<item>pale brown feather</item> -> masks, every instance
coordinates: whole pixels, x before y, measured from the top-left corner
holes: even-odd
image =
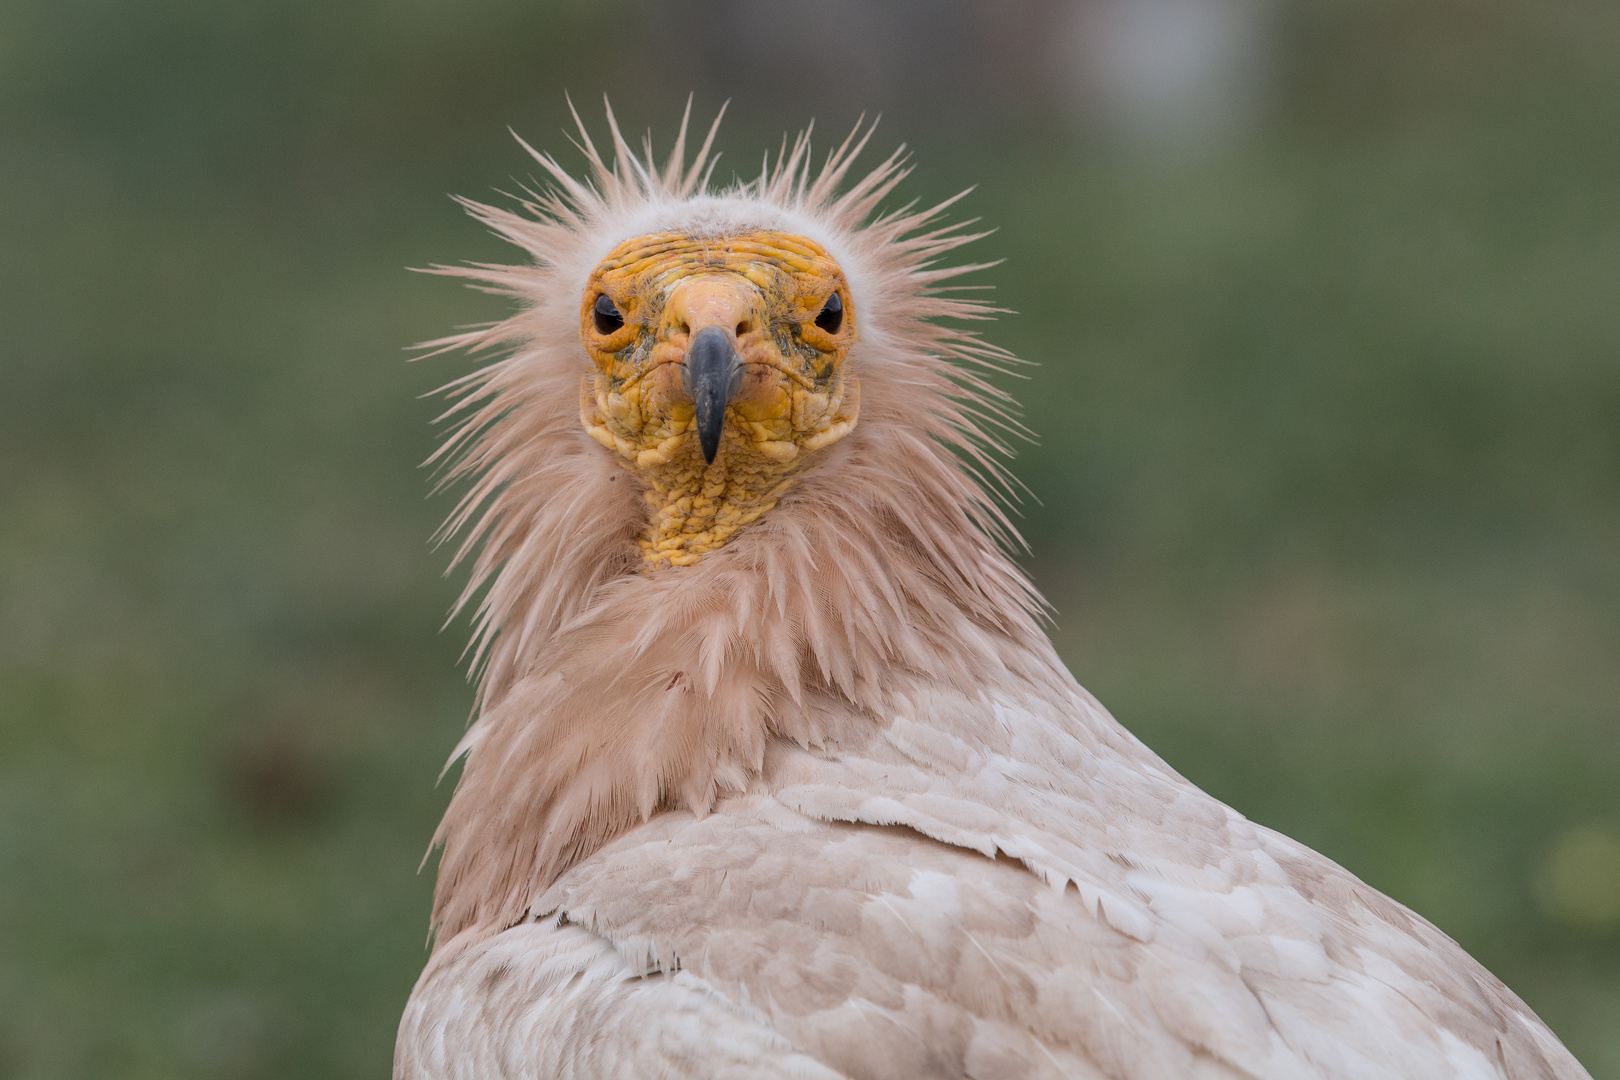
[[[936,222],[942,208],[875,213],[906,172],[898,153],[839,193],[869,132],[853,135],[813,174],[803,136],[753,183],[708,195],[713,130],[690,164],[678,150],[663,166],[635,157],[614,124],[610,158],[580,132],[594,175],[586,184],[536,153],[556,187],[511,212],[472,204],[472,212],[529,253],[533,265],[446,270],[521,300],[512,319],[435,344],[511,352],[456,383],[447,478],[473,481],[447,527],[473,568],[463,604],[475,604],[479,714],[459,749],[466,765],[436,840],[444,845],[434,911],[439,944],[401,1025],[396,1077],[750,1075],[814,1076],[1423,1077],[1572,1080],[1586,1074],[1518,999],[1433,926],[1310,850],[1255,825],[1192,786],[1118,725],[1067,673],[1040,629],[1041,601],[1006,552],[1017,536],[991,489],[1013,490],[996,460],[997,431],[1017,430],[1007,397],[983,379],[1011,356],[937,320],[986,318],[994,309],[940,286],[970,268],[936,263],[973,236]],[[862,305],[863,335],[847,361],[861,381],[861,420],[775,508],[695,566],[644,572],[635,540],[647,513],[632,480],[581,430],[576,404],[587,359],[576,334],[580,290],[594,263],[621,240],[672,226],[716,238],[746,227],[788,228],[813,238],[838,259]]]

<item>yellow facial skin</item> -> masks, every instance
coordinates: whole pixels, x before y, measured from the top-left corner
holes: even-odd
[[[680,233],[660,233],[626,241],[594,271],[581,300],[581,338],[596,368],[582,383],[581,419],[592,438],[618,454],[625,467],[641,481],[651,512],[640,542],[648,567],[692,564],[773,507],[814,452],[847,435],[857,420],[859,395],[856,377],[844,373],[844,360],[858,333],[847,282],[837,264],[817,243],[799,236],[760,229],[720,238],[696,238]],[[723,331],[740,363],[713,463],[704,461],[684,365],[691,339],[710,326]],[[623,326],[600,326],[597,301],[604,295],[612,301]],[[843,307],[840,319],[823,313],[834,293]]]

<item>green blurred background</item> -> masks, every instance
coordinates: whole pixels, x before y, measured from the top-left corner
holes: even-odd
[[[434,782],[471,705],[459,658],[465,621],[438,630],[457,586],[426,541],[451,500],[427,497],[433,389],[468,368],[462,356],[406,364],[405,345],[502,312],[502,303],[404,267],[510,256],[445,196],[494,197],[534,172],[505,129],[578,163],[563,135],[565,87],[595,123],[604,90],[632,132],[651,126],[666,147],[688,90],[704,118],[730,96],[721,177],[814,116],[824,144],[866,110],[884,114],[876,144],[911,143],[920,167],[904,193],[927,199],[978,183],[964,210],[1000,227],[977,254],[1007,261],[981,276],[1017,314],[990,333],[1039,364],[1016,390],[1041,441],[1019,452],[1031,570],[1057,608],[1055,637],[1076,674],[1171,764],[1251,817],[1302,839],[1434,920],[1519,991],[1599,1077],[1620,1077],[1620,14],[1609,0],[892,0],[886,3],[285,0],[9,0],[0,10],[0,1077],[385,1077],[397,1016],[423,959],[431,875],[416,870],[449,789]]]

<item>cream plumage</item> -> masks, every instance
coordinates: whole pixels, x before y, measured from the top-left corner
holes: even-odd
[[[1014,534],[986,488],[1004,481],[993,455],[1007,400],[976,374],[1013,358],[941,319],[982,319],[993,310],[940,284],[973,268],[937,262],[974,236],[938,223],[943,208],[875,215],[906,170],[898,155],[839,192],[866,137],[851,137],[813,174],[803,138],[751,183],[710,193],[712,132],[689,164],[683,134],[663,168],[627,147],[612,118],[613,152],[604,158],[580,129],[594,177],[587,184],[536,153],[557,187],[512,212],[471,204],[473,212],[531,255],[532,265],[449,270],[521,300],[511,319],[440,344],[511,352],[452,386],[462,423],[442,451],[473,485],[446,528],[462,532],[478,602],[479,714],[459,749],[465,769],[442,825],[435,950],[405,1010],[394,1065],[399,1080],[518,1077],[1248,1077],[1577,1078],[1587,1074],[1511,992],[1433,926],[1307,848],[1250,822],[1182,779],[1121,727],[1071,678],[1039,628],[1039,598],[1002,549]]]

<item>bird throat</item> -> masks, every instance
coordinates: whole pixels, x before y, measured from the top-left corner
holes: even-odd
[[[693,429],[691,403],[670,400],[668,383],[679,376],[674,365],[664,365],[648,378],[617,387],[598,377],[587,376],[582,384],[581,419],[588,435],[616,453],[620,465],[640,482],[649,512],[639,542],[647,568],[690,565],[726,544],[741,529],[765,514],[796,484],[815,452],[842,438],[854,427],[859,411],[859,384],[853,375],[837,375],[824,386],[807,388],[778,380],[772,372],[756,365],[744,371],[744,391],[727,409],[715,459],[707,463]],[[633,428],[635,420],[652,421]]]
[[[750,441],[724,437],[713,464],[706,464],[695,440],[689,440],[669,461],[646,469],[625,462],[627,469],[641,480],[650,515],[638,542],[649,567],[689,565],[728,542],[738,530],[767,513],[796,482],[802,457],[784,463],[760,452]]]

